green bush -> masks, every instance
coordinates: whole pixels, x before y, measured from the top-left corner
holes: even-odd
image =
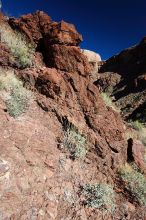
[[[119,174],[121,178],[125,184],[125,186],[128,191],[133,197],[134,198],[142,205],[146,205],[146,180],[144,176],[136,169],[133,169],[133,168],[129,166],[125,166],[120,169]]]
[[[28,95],[26,93],[24,88],[18,88],[12,91],[14,92],[11,93],[11,97],[7,100],[6,99],[6,103],[7,109],[8,111],[11,116],[16,117],[20,116],[26,109],[28,106]]]
[[[132,122],[131,121],[129,122],[133,129],[134,127],[135,131],[130,131],[132,132],[128,134],[130,138],[132,138],[139,139],[143,144],[144,145],[146,146],[146,129],[145,124],[141,123],[141,122],[137,120]]]
[[[1,25],[0,28],[1,42],[6,44],[10,50],[12,54],[14,59],[17,63],[20,68],[24,68],[29,67],[33,64],[33,61],[34,47],[28,43],[25,39],[25,37],[21,34],[15,31],[15,32],[11,29],[4,25]]]
[[[84,159],[86,155],[87,151],[87,143],[86,138],[82,135],[72,126],[70,126],[65,133],[64,142],[63,144],[66,149],[68,149],[73,159]]]
[[[102,92],[101,95],[106,105],[107,106],[111,107],[114,111],[119,111],[114,104],[112,100],[107,93]]]
[[[11,116],[16,117],[20,116],[27,108],[31,98],[30,90],[29,92],[25,87],[24,89],[22,82],[16,77],[12,71],[6,71],[6,73],[3,69],[3,74],[1,72],[0,76],[0,82],[1,98],[5,101],[6,105],[8,111]]]
[[[83,191],[82,191],[85,198],[85,204],[90,207],[95,208],[97,208],[103,211],[111,212],[112,213],[115,209],[115,193],[112,186],[108,185],[109,184],[98,183],[96,184],[88,184],[84,186],[83,187]]]
[[[136,130],[139,131],[141,131],[143,129],[143,125],[140,121],[136,120],[137,121],[131,122],[132,127]]]

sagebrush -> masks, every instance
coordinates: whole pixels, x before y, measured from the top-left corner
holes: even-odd
[[[87,141],[85,137],[79,133],[75,127],[74,126],[70,126],[67,128],[67,132],[66,130],[63,144],[65,148],[69,150],[70,153],[72,158],[75,159],[84,159],[86,155],[88,147],[87,149]]]
[[[140,139],[142,143],[146,146],[146,128],[144,124],[137,120],[135,121],[130,122],[130,124],[135,130],[135,131],[137,134],[138,139]]]
[[[7,110],[11,116],[16,117],[20,116],[27,108],[29,104],[32,97],[31,92],[24,88],[22,83],[15,75],[13,71],[6,71],[2,69],[0,71],[0,84],[1,98],[5,101],[7,109]]]
[[[133,169],[133,167],[129,165],[124,165],[119,171],[120,178],[122,179],[125,184],[125,187],[128,191],[133,197],[138,202],[142,205],[146,205],[146,179],[142,173],[140,173],[138,169]]]
[[[25,38],[21,33],[14,31],[10,28],[5,25],[2,25],[1,23],[0,30],[0,38],[1,42],[7,45],[10,50],[13,57],[11,57],[11,59],[15,60],[20,68],[24,68],[32,66],[33,62],[34,46],[33,46],[27,42]]]
[[[119,109],[116,107],[111,98],[107,93],[102,92],[101,95],[106,105],[107,106],[111,107],[113,110],[119,112]]]
[[[87,184],[83,186],[83,188],[82,192],[85,198],[84,200],[86,205],[90,207],[100,209],[102,211],[113,212],[115,209],[115,193],[112,186],[104,183],[98,183],[94,184]]]
[[[131,123],[132,126],[135,130],[140,131],[142,130],[144,126],[143,125],[140,121],[137,120],[132,122]]]

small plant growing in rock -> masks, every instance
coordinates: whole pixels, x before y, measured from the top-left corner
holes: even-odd
[[[71,126],[70,125],[67,129],[67,131],[65,133],[64,143],[63,144],[65,148],[69,150],[70,153],[72,158],[75,159],[84,159],[86,155],[87,151],[87,142],[85,137],[79,133],[75,127]]]
[[[24,88],[18,88],[14,90],[13,91],[10,96],[11,96],[7,101],[6,99],[6,103],[7,109],[8,111],[11,116],[16,117],[20,116],[26,109],[28,106],[28,92],[27,94]]]
[[[34,47],[28,43],[25,39],[25,38],[22,34],[12,30],[12,29],[7,27],[7,26],[1,24],[0,29],[0,36],[1,42],[7,45],[11,52],[13,56],[13,58],[17,63],[20,68],[24,68],[29,67],[31,66],[33,62],[32,60],[34,52]]]
[[[134,131],[132,135],[132,132],[130,135],[134,137],[135,139],[135,135],[133,134],[136,134],[137,137],[136,138],[140,139],[142,143],[146,146],[146,128],[144,124],[137,120],[129,123],[131,124],[129,125],[133,126],[131,127],[135,129],[135,132]]]
[[[96,184],[85,184],[87,185],[83,186],[83,190],[82,192],[85,198],[85,204],[90,207],[100,209],[98,210],[110,212],[112,213],[115,209],[115,193],[112,186],[107,184],[102,183],[98,183]]]
[[[136,200],[142,205],[146,205],[146,180],[143,174],[140,173],[137,169],[133,169],[130,165],[126,165],[120,169],[119,174],[122,180],[125,184],[125,187],[128,191],[133,197]]]
[[[142,130],[144,126],[143,125],[140,121],[137,120],[131,123],[131,124],[134,129],[138,131],[141,131]]]
[[[16,77],[12,71],[6,71],[4,74],[4,69],[2,74],[1,72],[0,78],[0,82],[1,98],[5,101],[6,105],[8,111],[11,116],[16,117],[20,116],[26,109],[31,98],[31,92],[24,88],[22,82]]]
[[[119,111],[114,104],[112,100],[107,93],[102,92],[101,95],[106,105],[107,106],[111,107],[114,111]]]

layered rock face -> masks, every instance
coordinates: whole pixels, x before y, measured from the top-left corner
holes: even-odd
[[[103,216],[99,210],[86,206],[80,189],[87,184],[105,183],[113,185],[117,193],[116,200],[117,207],[114,213],[115,219],[120,219],[126,215],[130,220],[131,216],[138,220],[140,215],[144,215],[144,209],[139,207],[135,210],[135,206],[130,203],[123,195],[116,182],[116,173],[120,166],[124,165],[128,160],[128,144],[126,136],[126,126],[118,113],[106,106],[101,96],[97,87],[90,78],[91,66],[86,57],[81,51],[79,44],[82,40],[81,36],[77,31],[74,26],[63,21],[58,23],[52,21],[50,17],[43,12],[38,11],[34,14],[25,15],[17,19],[10,19],[9,23],[13,29],[18,30],[26,35],[27,39],[36,45],[35,60],[38,63],[30,68],[20,69],[9,61],[11,55],[5,45],[0,44],[3,57],[0,57],[0,65],[5,64],[5,70],[14,70],[16,75],[31,89],[33,99],[26,112],[16,119],[10,116],[4,100],[0,97],[0,129],[1,133],[0,144],[0,186],[1,190],[0,201],[0,219],[36,219],[41,220],[49,219],[53,220],[74,219],[81,220],[92,219],[102,219]],[[68,130],[74,127],[80,141],[86,140],[87,148],[79,149],[78,154],[73,158],[70,151],[70,145],[66,145],[66,137]],[[112,219],[113,214],[109,213],[106,219]],[[77,144],[82,146],[82,142]],[[135,155],[136,149],[133,154]]]
[[[36,43],[37,45],[39,41],[43,36],[43,34],[47,33],[50,28],[51,21],[52,21],[50,17],[45,13],[41,11],[37,11],[36,13],[32,14],[28,14],[21,17],[17,19],[15,18],[11,18],[9,19],[9,23],[13,28],[18,30],[26,34],[26,35],[31,41]]]
[[[134,46],[123,51],[119,54],[108,59],[101,67],[99,71],[100,73],[99,78],[96,83],[102,90],[107,92],[114,96],[116,102],[119,107],[122,111],[123,117],[126,119],[131,119],[135,120],[138,119],[145,122],[146,108],[145,109],[146,95],[145,97],[146,91],[146,65],[145,61],[146,53],[146,43],[144,38],[138,45]]]
[[[10,19],[9,24],[14,28],[26,34],[26,35],[31,41],[37,45],[38,51],[43,52],[45,62],[48,67],[54,67],[63,71],[72,72],[77,71],[81,74],[86,74],[90,72],[90,67],[85,56],[83,56],[79,47],[78,46],[82,40],[82,36],[79,34],[75,28],[75,26],[66,22],[62,21],[58,23],[56,22],[52,22],[49,16],[43,12],[38,11],[34,14],[25,15],[18,19]]]
[[[80,48],[78,46],[81,41],[82,41],[82,37],[76,30],[74,26],[67,23],[63,21],[59,22],[61,23],[52,23],[51,28],[48,33],[44,37],[44,43],[46,51],[45,55],[46,59],[46,63],[48,67],[54,67],[61,70],[69,72],[73,72],[76,71],[83,75],[89,73],[90,69],[89,65],[85,56],[82,55],[81,52]]]

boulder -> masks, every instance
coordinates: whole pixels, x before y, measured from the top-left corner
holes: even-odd
[[[80,50],[82,51],[83,55],[85,55],[89,63],[91,64],[92,72],[94,74],[98,72],[99,65],[98,65],[100,61],[101,63],[101,59],[100,55],[92,51],[84,49]]]
[[[139,141],[138,140],[133,142],[132,150],[132,154],[134,161],[136,164],[140,169],[140,170],[146,174],[146,162],[144,157],[145,153],[145,148],[143,144]]]
[[[45,44],[60,44],[65,45],[78,46],[81,41],[82,41],[82,37],[77,31],[74,25],[72,24],[70,24],[62,20],[61,22],[57,23],[58,22],[53,22],[51,25],[51,27],[46,35],[44,40],[45,42]]]
[[[140,170],[146,174],[146,168],[145,153],[145,148],[143,144],[142,145],[141,141],[134,139],[130,138],[128,141],[127,156],[128,163],[129,162],[135,162],[135,163]]]
[[[81,50],[83,54],[87,57],[88,61],[88,62],[93,63],[97,63],[101,61],[101,56],[99,54],[92,51],[85,49],[83,49]]]

